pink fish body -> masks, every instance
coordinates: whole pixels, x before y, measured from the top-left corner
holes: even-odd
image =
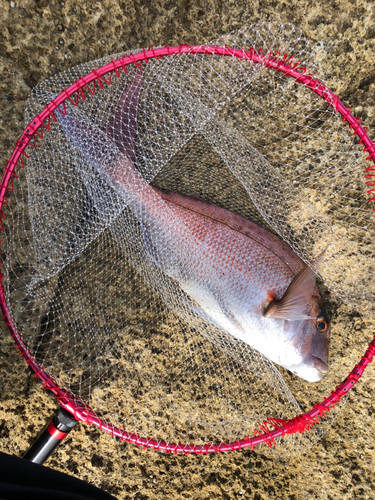
[[[132,82],[123,94],[114,117],[103,132],[94,125],[80,121],[70,113],[58,118],[65,132],[72,142],[112,188],[127,201],[140,222],[145,245],[150,258],[164,273],[177,282],[185,294],[192,309],[207,321],[248,344],[274,362],[286,368],[305,380],[313,382],[320,380],[328,368],[329,327],[313,272],[291,249],[287,244],[268,231],[242,217],[196,197],[161,191],[149,185],[135,169],[135,135],[138,104],[144,71],[139,69]],[[132,116],[124,126],[124,116],[128,116]]]

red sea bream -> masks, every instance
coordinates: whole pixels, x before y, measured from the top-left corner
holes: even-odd
[[[148,184],[136,169],[135,147],[138,106],[143,80],[143,69],[140,69],[122,96],[114,116],[105,129],[101,130],[81,114],[67,107],[66,115],[56,113],[65,133],[82,155],[97,172],[128,204],[139,221],[146,250],[153,262],[168,276],[177,282],[185,294],[187,302],[193,310],[207,321],[246,343],[274,362],[310,382],[319,381],[328,368],[328,346],[330,330],[320,295],[315,283],[315,274],[281,239],[251,221],[199,198],[160,190]]]

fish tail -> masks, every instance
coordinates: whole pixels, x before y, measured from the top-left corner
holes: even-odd
[[[56,113],[59,122],[65,134],[79,152],[87,161],[94,170],[114,189],[125,198],[138,202],[141,196],[145,200],[145,192],[152,190],[151,186],[146,182],[138,172],[129,158],[122,152],[117,147],[108,135],[93,123],[81,112],[77,110],[68,110],[69,106],[66,106],[66,114]]]
[[[127,156],[132,163],[136,164],[136,139],[140,97],[143,84],[144,66],[142,63],[138,68],[133,78],[124,91],[117,105],[116,110],[114,115],[105,128],[104,131],[111,139],[120,151]]]

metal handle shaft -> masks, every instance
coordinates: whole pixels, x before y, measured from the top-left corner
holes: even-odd
[[[61,407],[53,418],[34,443],[25,454],[23,458],[38,464],[43,464],[55,449],[68,434],[77,423],[77,420],[68,412]]]

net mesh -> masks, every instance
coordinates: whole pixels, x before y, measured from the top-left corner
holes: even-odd
[[[304,86],[267,67],[235,58],[185,53],[152,61],[138,69],[133,65],[92,94],[87,89],[75,108],[66,103],[67,116],[53,123],[20,170],[6,211],[2,265],[6,298],[11,315],[28,349],[45,371],[77,399],[85,402],[102,420],[140,435],[170,442],[226,442],[244,438],[267,417],[289,419],[321,400],[345,373],[347,329],[332,327],[330,371],[320,384],[309,384],[279,367],[244,342],[217,327],[196,311],[186,290],[193,274],[213,288],[218,284],[206,264],[209,247],[193,237],[172,206],[167,206],[159,191],[150,191],[149,185],[171,192],[197,196],[257,223],[285,240],[302,260],[309,263],[328,245],[320,274],[325,300],[343,301],[347,307],[372,318],[373,216],[367,205],[359,150],[347,126],[330,106]],[[264,53],[289,53],[319,79],[324,79],[315,53],[302,33],[291,26],[265,22],[225,36],[207,45],[261,48]],[[119,57],[114,55],[69,69],[34,88],[25,109],[27,124],[57,95],[81,77]],[[133,188],[153,199],[152,210],[141,204],[131,189],[124,193],[100,173],[100,165],[114,163],[120,154],[116,135],[128,135],[126,154],[136,163]],[[331,422],[329,417],[306,434],[283,437],[284,446],[298,450],[320,437]],[[141,93],[128,91],[127,113],[114,119],[125,89],[142,76]],[[82,127],[67,138],[67,122],[74,117]],[[164,213],[158,220],[151,211]]]

